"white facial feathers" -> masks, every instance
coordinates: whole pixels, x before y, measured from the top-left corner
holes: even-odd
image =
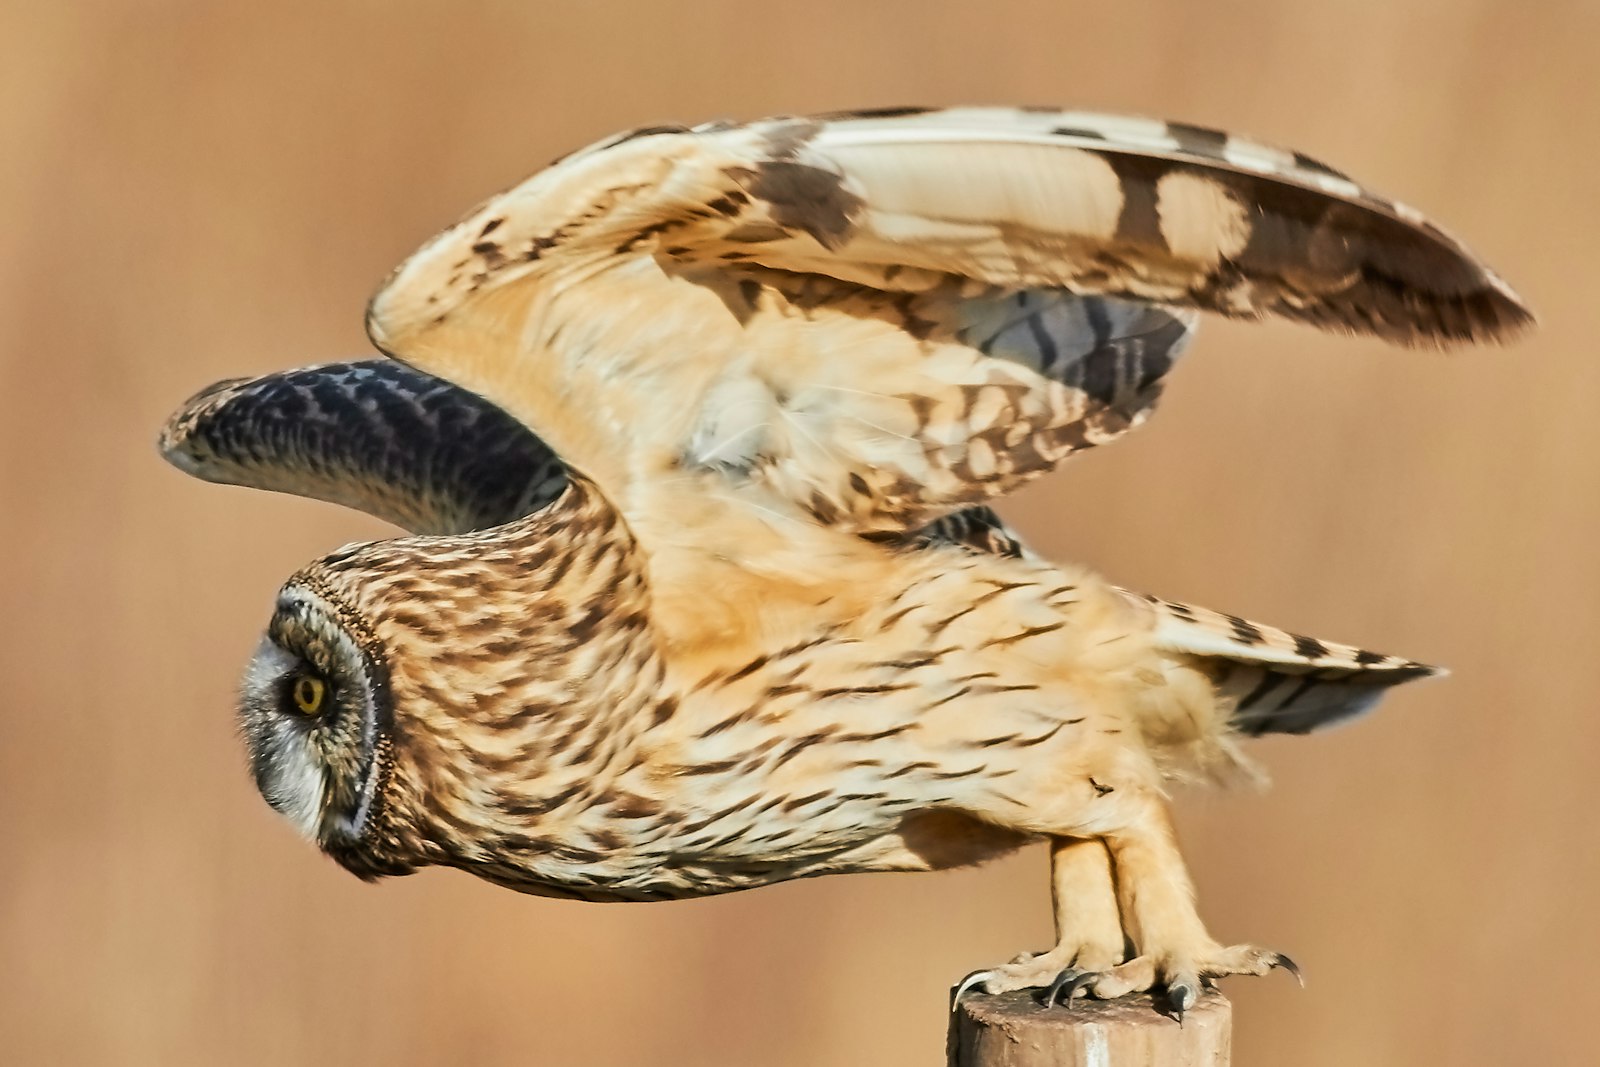
[[[239,713],[251,760],[251,769],[262,795],[274,809],[283,814],[308,841],[317,842],[326,787],[326,768],[308,723],[291,719],[283,708],[283,693],[289,677],[302,668],[300,659],[264,637],[242,680]]]

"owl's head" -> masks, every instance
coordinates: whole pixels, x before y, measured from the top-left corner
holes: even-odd
[[[527,830],[520,816],[539,787],[536,754],[548,750],[555,737],[571,740],[573,722],[587,723],[615,702],[610,674],[597,669],[648,645],[636,603],[643,584],[626,566],[627,548],[605,543],[601,552],[566,528],[552,533],[551,523],[572,520],[536,515],[492,530],[460,535],[401,538],[347,546],[298,571],[280,590],[268,628],[243,680],[238,712],[254,779],[262,796],[304,835],[349,870],[364,877],[406,873],[428,864],[470,865],[497,851],[496,842]],[[624,620],[605,624],[613,610]]]
[[[263,797],[304,835],[347,866],[368,868],[357,873],[400,873],[409,863],[345,862],[367,852],[376,822],[382,815],[392,762],[393,704],[384,652],[360,618],[301,582],[291,581],[280,593],[266,633],[246,671],[241,688],[239,716],[254,779]]]

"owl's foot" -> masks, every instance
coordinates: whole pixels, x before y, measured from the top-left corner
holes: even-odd
[[[1180,855],[1165,800],[1156,792],[1134,793],[1124,797],[1126,821],[1106,835],[1122,917],[1133,944],[1132,959],[1101,972],[1079,967],[1080,973],[1053,987],[1053,996],[1069,1000],[1080,991],[1105,1000],[1154,989],[1165,990],[1168,1008],[1179,1017],[1197,1002],[1208,980],[1235,974],[1261,975],[1280,966],[1299,976],[1298,968],[1282,954],[1248,945],[1223,946],[1210,937],[1196,912],[1192,885]]]
[[[973,989],[989,994],[998,994],[1021,989],[1047,989],[1063,974],[1074,975],[1082,973],[1109,973],[1123,956],[1122,944],[1074,944],[1060,945],[1047,952],[1037,954],[1027,953],[1002,966],[976,972],[966,977],[956,989],[952,1003],[957,1004],[965,993]]]
[[[1062,837],[1051,841],[1052,890],[1056,906],[1057,945],[1046,953],[1024,954],[1005,965],[971,974],[956,988],[955,1003],[973,987],[990,994],[1051,986],[1061,974],[1110,970],[1126,958],[1126,943],[1114,891],[1109,852],[1101,840]]]
[[[1056,905],[1057,945],[1041,954],[1023,954],[1006,965],[968,975],[956,990],[955,1003],[968,989],[977,988],[990,994],[1050,986],[1063,972],[1103,971],[1112,968],[1126,958],[1126,944],[1115,895],[1110,856],[1105,844],[1097,839],[1057,837],[1051,840],[1052,895]]]
[[[1046,990],[1045,1003],[1068,1002],[1076,995],[1089,995],[1104,1000],[1159,988],[1165,991],[1170,1010],[1179,1017],[1196,1003],[1204,987],[1214,979],[1231,975],[1263,975],[1276,968],[1284,968],[1304,984],[1299,968],[1287,955],[1247,945],[1227,947],[1212,945],[1204,952],[1193,955],[1164,956],[1142,955],[1114,967],[1098,971],[1082,968],[1065,971],[1054,980]]]

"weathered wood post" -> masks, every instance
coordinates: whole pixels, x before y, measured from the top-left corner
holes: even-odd
[[[1021,991],[997,996],[968,993],[951,1016],[947,1048],[949,1067],[1228,1067],[1231,1061],[1231,1004],[1218,992],[1208,991],[1180,1022],[1157,1011],[1148,995],[1110,1001],[1076,999],[1071,1007],[1042,1007],[1033,993]]]

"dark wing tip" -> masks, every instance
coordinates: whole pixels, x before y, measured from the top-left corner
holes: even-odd
[[[1404,286],[1389,278],[1371,276],[1333,300],[1303,304],[1283,303],[1276,309],[1282,315],[1329,331],[1372,335],[1392,343],[1415,347],[1433,346],[1443,348],[1486,342],[1509,343],[1538,324],[1535,315],[1519,297],[1496,278],[1466,292],[1444,293]]]
[[[158,451],[167,462],[190,475],[206,478],[199,442],[205,427],[218,410],[225,406],[239,386],[247,384],[252,380],[247,378],[230,378],[213,383],[191,396],[170,415],[161,429],[157,442]]]
[[[1227,314],[1255,317],[1268,312],[1337,332],[1365,334],[1403,345],[1444,345],[1509,339],[1534,322],[1522,298],[1465,245],[1412,207],[1377,195],[1321,165],[1274,171],[1243,168],[1207,149],[1196,128],[1183,127],[1184,157],[1177,159],[1110,148],[1101,150],[1127,190],[1139,192],[1137,213],[1124,206],[1118,234],[1128,242],[1170,249],[1174,234],[1195,240],[1168,219],[1184,221],[1200,233],[1213,224],[1202,201],[1187,202],[1176,191],[1200,185],[1244,208],[1242,243],[1223,249],[1221,235],[1238,241],[1241,231],[1218,226],[1210,265],[1192,291],[1198,305]],[[1175,187],[1170,213],[1166,212],[1167,183],[1180,174],[1193,182]]]
[[[1462,247],[1451,242],[1445,247],[1457,257],[1456,269],[1440,271],[1438,285],[1417,284],[1410,292],[1400,294],[1408,314],[1396,324],[1402,327],[1395,340],[1409,344],[1431,344],[1443,347],[1479,342],[1509,342],[1536,324],[1536,318],[1523,300],[1509,285]],[[1395,302],[1380,297],[1371,306],[1381,311]]]
[[[1479,317],[1483,324],[1482,338],[1502,343],[1509,342],[1538,326],[1537,316],[1520,296],[1496,276],[1491,275],[1492,285],[1484,300],[1484,313]]]
[[[1395,207],[1410,216],[1386,217],[1360,235],[1369,241],[1359,283],[1348,294],[1358,329],[1404,344],[1448,346],[1489,341],[1506,342],[1535,324],[1534,316],[1520,296],[1460,241],[1406,209]]]

